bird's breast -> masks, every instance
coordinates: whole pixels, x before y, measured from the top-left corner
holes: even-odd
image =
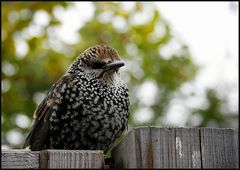
[[[75,89],[74,93],[70,95],[71,94],[67,94],[66,97],[71,102],[73,102],[72,107],[74,109],[78,109],[79,113],[85,115],[83,116],[88,115],[115,114],[119,114],[122,112],[127,112],[129,103],[128,98],[128,90],[125,84],[120,80],[115,81],[114,83],[108,84],[108,83],[94,77],[90,77],[85,75],[83,76],[75,78],[78,80],[72,88]]]

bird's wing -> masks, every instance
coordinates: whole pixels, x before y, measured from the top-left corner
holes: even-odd
[[[31,151],[32,150],[42,150],[45,144],[46,144],[46,140],[49,134],[49,117],[53,111],[56,111],[55,108],[60,107],[64,98],[65,90],[68,86],[68,88],[73,85],[75,81],[74,82],[73,76],[72,74],[68,74],[66,75],[65,75],[54,84],[43,101],[41,102],[34,113],[34,115],[35,121],[29,133],[23,146],[23,148],[30,146]]]

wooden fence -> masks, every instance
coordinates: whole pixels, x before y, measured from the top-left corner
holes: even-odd
[[[78,150],[47,150],[39,151],[17,150],[2,150],[1,159],[2,157],[2,168],[23,168],[27,169],[34,168],[110,168],[108,167],[117,168],[205,168],[239,168],[238,156],[239,157],[238,133],[235,129],[215,128],[170,128],[148,127],[141,127],[131,130],[125,137],[112,151],[111,165],[105,165],[104,155],[102,151]]]

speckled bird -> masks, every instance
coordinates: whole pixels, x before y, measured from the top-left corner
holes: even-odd
[[[113,146],[114,142],[126,128],[129,115],[129,100],[128,89],[126,85],[121,79],[119,73],[119,68],[124,66],[124,62],[121,61],[118,52],[114,49],[106,45],[101,44],[89,48],[77,57],[68,70],[51,88],[46,96],[38,106],[34,114],[35,121],[28,135],[24,144],[24,148],[28,146],[32,150],[34,151],[46,149],[68,149],[91,150],[102,150],[106,152],[108,150]]]

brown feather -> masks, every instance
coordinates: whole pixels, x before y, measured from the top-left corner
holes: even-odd
[[[64,84],[68,84],[72,79],[72,75],[67,75],[63,76],[57,83],[55,83],[49,91],[49,93],[45,99],[41,102],[34,113],[35,122],[34,123],[27,137],[23,146],[23,148],[30,146],[31,151],[32,150],[40,150],[44,149],[44,145],[49,134],[48,127],[49,129],[49,124],[48,119],[53,110],[52,109],[53,106],[58,104],[60,104],[56,102],[61,100],[56,100],[57,96],[53,93],[60,93],[61,88]],[[58,84],[58,87],[55,85]]]

